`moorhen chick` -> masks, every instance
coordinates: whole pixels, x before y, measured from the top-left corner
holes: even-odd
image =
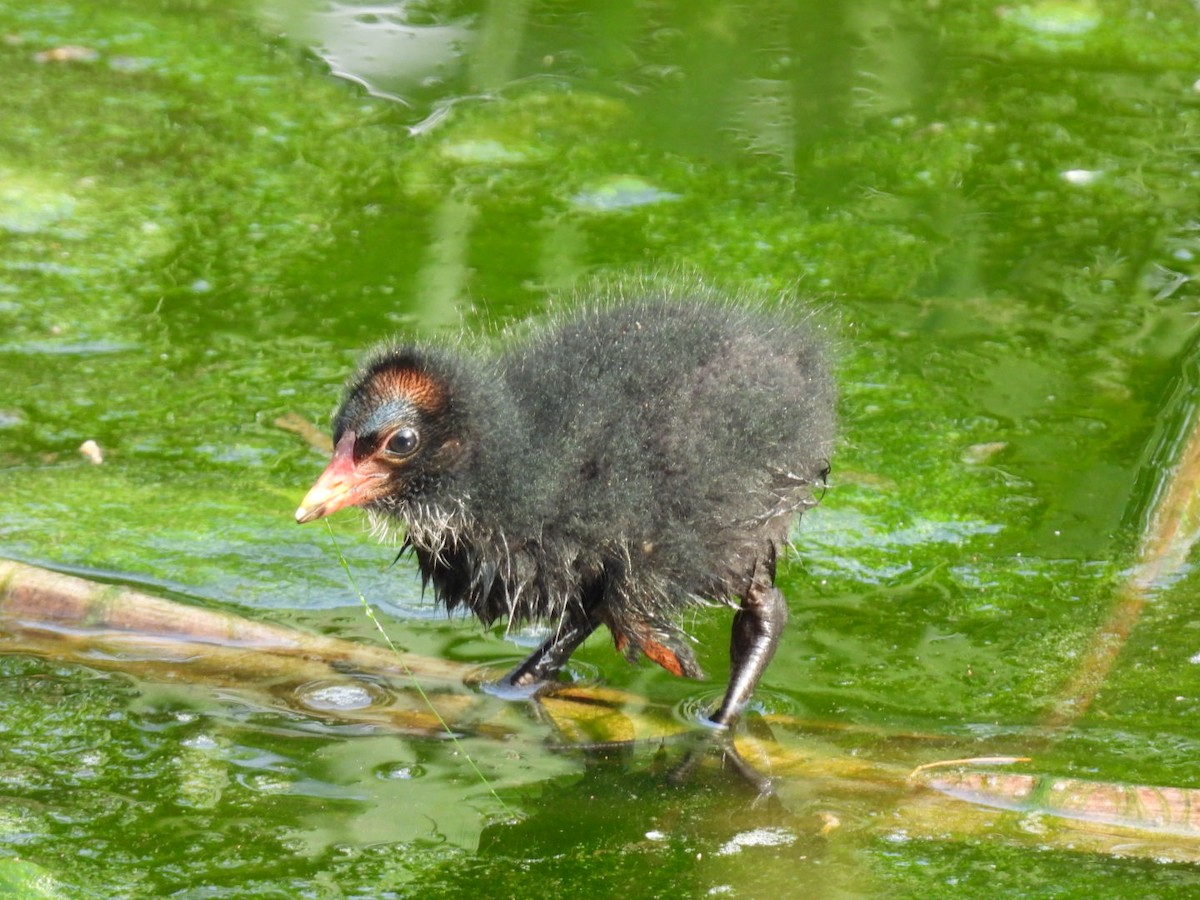
[[[363,506],[377,527],[400,524],[426,584],[449,610],[465,607],[485,623],[540,621],[552,624],[552,635],[501,682],[531,692],[557,675],[575,649],[601,624],[631,661],[641,653],[676,675],[702,676],[678,620],[683,610],[711,601],[738,606],[732,626],[730,683],[711,722],[726,727],[741,713],[775,650],[788,615],[785,599],[774,585],[776,562],[793,521],[816,502],[815,492],[824,482],[834,434],[834,389],[813,331],[791,318],[720,301],[701,289],[689,295],[676,290],[584,308],[534,332],[498,354],[471,354],[444,347],[387,345],[372,352],[348,384],[333,424],[333,458],[296,511],[297,522],[307,523],[347,506]]]

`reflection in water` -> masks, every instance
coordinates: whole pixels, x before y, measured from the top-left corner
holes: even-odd
[[[296,532],[288,517],[321,462],[270,422],[290,411],[323,426],[354,351],[395,331],[478,330],[544,312],[548,292],[595,268],[692,267],[730,283],[821,296],[842,339],[847,437],[830,493],[803,539],[806,562],[781,565],[794,619],[767,686],[809,719],[975,737],[995,753],[1041,745],[1040,767],[1144,784],[1191,785],[1199,752],[1188,725],[1200,716],[1200,641],[1190,609],[1200,576],[1188,566],[1143,609],[1087,719],[1047,742],[1026,727],[1060,691],[1109,605],[1192,417],[1200,252],[1196,218],[1195,134],[1200,133],[1193,10],[1186,4],[1119,5],[1072,0],[994,6],[943,2],[756,0],[747,3],[430,0],[385,3],[266,0],[268,26],[356,84],[326,78],[248,23],[239,3],[64,2],[2,6],[4,70],[4,254],[0,264],[0,539],[4,555],[86,567],[281,616],[355,602],[328,547]],[[105,894],[299,895],[335,882],[347,894],[402,893],[416,882],[519,895],[720,891],[777,896],[799,883],[818,892],[842,853],[844,894],[887,896],[1117,895],[1130,889],[1188,897],[1200,879],[1194,870],[1000,846],[989,831],[964,841],[862,838],[895,809],[877,796],[842,805],[823,783],[797,785],[789,810],[828,812],[844,826],[824,836],[828,820],[770,821],[696,785],[674,796],[634,767],[598,774],[537,744],[532,721],[516,727],[530,741],[471,744],[469,752],[529,825],[487,824],[498,809],[447,745],[311,728],[197,691],[164,695],[128,678],[0,655],[0,757],[11,814],[4,850]],[[369,599],[398,598],[394,627],[417,652],[479,665],[513,652],[500,636],[412,616],[417,589],[347,523],[346,548]],[[343,800],[289,794],[283,781],[237,779],[238,762],[155,723],[179,715],[223,741],[287,757],[299,782],[345,786]],[[605,683],[671,705],[705,690],[619,664],[599,645],[582,651]],[[357,610],[323,615],[314,625],[370,640]],[[753,834],[795,834],[795,843],[718,852]],[[85,467],[74,450],[87,437],[105,447],[105,464]],[[612,181],[649,187],[580,205]],[[91,46],[85,58],[55,62],[50,44]],[[729,625],[716,616],[695,626],[700,639]]]
[[[478,216],[478,209],[468,201],[447,196],[434,212],[431,237],[426,258],[420,266],[414,304],[422,321],[430,327],[457,324],[461,321],[456,309],[465,298],[468,276],[468,261],[473,227]]]
[[[265,1],[261,13],[267,23],[318,54],[335,74],[363,86],[371,94],[403,104],[414,112],[414,133],[422,133],[442,119],[448,105],[475,95],[492,95],[523,79],[548,76],[575,89],[620,93],[648,126],[653,138],[691,152],[768,154],[792,176],[819,140],[844,123],[849,111],[885,116],[909,109],[925,90],[924,37],[919,29],[885,5],[866,3],[832,6],[822,3],[763,0],[740,7],[718,6],[697,10],[685,4],[633,10],[628,4],[575,4],[534,10],[529,0],[462,3],[442,7],[401,1],[370,4]]]
[[[455,93],[493,91],[511,82],[522,46],[528,0],[493,0],[477,15],[431,21],[427,11],[402,2],[365,6],[351,4],[298,8],[292,3],[269,3],[264,10],[269,21],[279,21],[293,40],[312,47],[329,65],[331,73],[362,85],[374,95],[410,106],[433,106],[425,122],[413,125],[413,134],[423,133],[442,119],[448,108],[438,104]],[[479,210],[468,200],[447,192],[433,215],[427,259],[421,263],[415,294],[417,314],[424,325],[436,329],[461,322],[460,304],[466,299],[472,231]],[[499,147],[481,161],[497,162],[505,148]]]
[[[474,91],[493,91],[504,87],[516,74],[517,61],[524,48],[524,39],[530,0],[488,0],[483,11],[478,43],[470,57],[470,86]]]
[[[297,45],[309,47],[327,63],[332,74],[358,83],[374,95],[411,107],[455,91],[466,63],[466,51],[474,41],[472,17],[433,18],[411,13],[412,3],[398,2],[362,5],[355,3],[297,3],[290,0],[266,0],[260,10],[267,24],[282,31]]]

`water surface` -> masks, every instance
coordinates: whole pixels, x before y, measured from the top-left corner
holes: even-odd
[[[0,555],[75,570],[356,639],[377,640],[322,528],[296,529],[290,516],[323,457],[273,421],[293,412],[323,426],[358,352],[386,335],[497,335],[506,325],[543,314],[591,276],[640,270],[689,272],[785,305],[810,304],[836,347],[844,422],[831,491],[796,534],[796,553],[781,572],[793,623],[760,691],[758,711],[862,728],[871,738],[826,737],[830,749],[908,766],[936,757],[1036,752],[1035,772],[1197,788],[1200,632],[1190,614],[1196,579],[1188,568],[1150,604],[1089,714],[1050,740],[1041,725],[1110,605],[1195,413],[1200,91],[1193,4],[741,3],[125,3],[0,3],[0,53],[7,76],[0,117]],[[0,658],[1,876],[25,889],[47,875],[49,896],[283,896],[590,895],[1188,896],[1198,888],[1195,869],[993,840],[916,840],[886,823],[891,801],[815,783],[782,786],[782,809],[760,807],[718,776],[666,790],[653,746],[613,761],[554,752],[532,713],[514,742],[417,740],[332,726],[241,694],[8,655]],[[410,563],[371,543],[351,513],[333,525],[360,585],[402,648],[479,665],[509,663],[525,650],[502,635],[431,613]],[[719,695],[729,618],[719,611],[691,623],[712,681],[696,684],[623,662],[599,635],[578,654],[579,672],[684,711]],[[105,452],[97,467],[75,452],[89,438]],[[469,753],[497,795],[463,762]]]

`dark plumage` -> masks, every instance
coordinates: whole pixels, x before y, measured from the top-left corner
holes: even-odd
[[[774,587],[775,563],[793,521],[810,505],[827,472],[834,428],[834,390],[812,331],[780,314],[660,291],[658,296],[584,309],[532,333],[497,355],[465,354],[446,348],[387,346],[374,351],[349,383],[334,422],[335,457],[296,513],[302,523],[349,505],[363,506],[378,523],[400,522],[426,582],[449,609],[465,607],[481,619],[544,620],[555,626],[551,638],[505,680],[514,685],[534,685],[554,677],[583,639],[602,623],[629,657],[643,653],[677,675],[701,675],[678,620],[682,609],[702,601],[741,603],[733,625],[731,685],[713,720],[725,725],[741,711],[770,658],[786,618],[786,603]]]

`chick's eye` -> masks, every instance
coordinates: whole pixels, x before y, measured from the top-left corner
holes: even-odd
[[[413,428],[405,427],[396,431],[386,442],[385,449],[388,454],[397,457],[406,457],[410,455],[416,450],[419,443],[419,438],[417,433]]]

